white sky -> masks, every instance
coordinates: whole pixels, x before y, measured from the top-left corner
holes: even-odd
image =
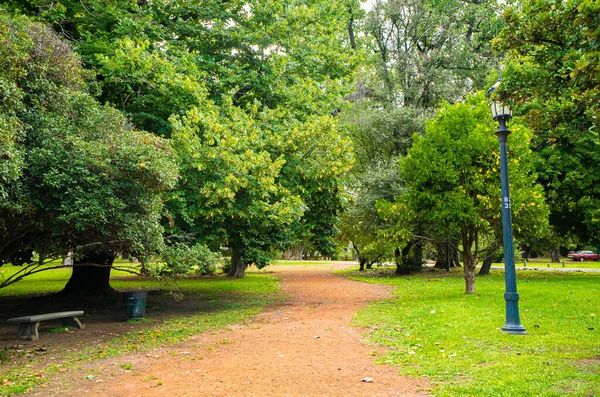
[[[371,10],[375,2],[375,0],[361,0],[361,8],[367,11]]]

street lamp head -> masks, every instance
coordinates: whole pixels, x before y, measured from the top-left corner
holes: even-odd
[[[493,120],[497,121],[501,121],[508,122],[512,117],[512,110],[510,107],[499,102],[492,102],[490,105]]]

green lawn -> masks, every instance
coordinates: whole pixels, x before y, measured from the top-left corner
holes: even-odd
[[[432,382],[434,396],[600,396],[600,274],[535,272],[518,273],[521,319],[529,335],[506,335],[500,331],[505,319],[504,288],[504,276],[498,272],[476,280],[476,295],[464,295],[464,283],[461,273],[429,272],[407,277],[397,277],[381,271],[361,274],[352,273],[351,277],[361,281],[397,286],[394,298],[371,305],[357,315],[354,324],[372,328],[371,341],[385,348],[382,353],[376,353],[380,362],[398,366],[403,374],[428,378]]]

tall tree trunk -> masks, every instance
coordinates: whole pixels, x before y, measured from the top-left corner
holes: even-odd
[[[471,294],[475,292],[475,275],[476,261],[474,257],[470,253],[465,251],[463,254],[464,271],[465,285],[466,286],[465,293],[467,294]]]
[[[495,253],[492,253],[486,257],[483,262],[482,266],[479,270],[478,275],[489,275],[489,274]]]
[[[243,257],[244,249],[243,244],[240,237],[234,237],[231,242],[232,257],[231,258],[231,265],[227,275],[228,277],[237,278],[244,278],[245,274],[246,265],[244,264]]]
[[[110,274],[115,257],[114,253],[103,251],[97,252],[87,252],[81,257],[74,260],[72,274],[64,289],[59,293],[66,295],[89,296],[106,296],[116,292],[109,284]]]
[[[477,263],[477,255],[472,253],[473,245],[476,240],[476,230],[466,227],[461,230],[463,250],[463,258],[465,286],[465,294],[471,294],[475,292],[475,271]]]
[[[558,247],[554,246],[553,246],[550,253],[551,255],[551,262],[554,263],[560,263],[560,253]]]
[[[364,259],[360,259],[359,264],[359,271],[364,271],[365,269],[366,259],[362,258]]]

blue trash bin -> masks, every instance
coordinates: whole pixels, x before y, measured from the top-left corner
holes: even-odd
[[[144,318],[145,314],[146,305],[147,299],[147,291],[137,291],[135,292],[125,292],[123,295],[124,303],[127,316],[130,319],[139,319]]]

